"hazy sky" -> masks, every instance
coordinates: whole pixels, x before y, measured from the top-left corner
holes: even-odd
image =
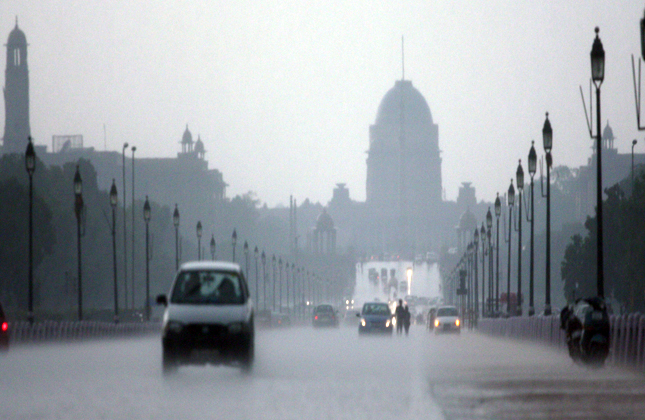
[[[182,2],[87,0],[0,1],[0,34],[6,40],[17,16],[29,42],[31,129],[37,143],[50,145],[53,134],[83,134],[86,146],[104,149],[103,124],[107,126],[107,149],[119,150],[124,141],[137,145],[137,156],[175,157],[185,125],[204,140],[210,166],[223,172],[230,196],[252,190],[268,205],[288,204],[289,196],[327,203],[336,182],[347,182],[352,199],[364,200],[369,124],[373,124],[381,98],[401,76],[401,35],[405,36],[405,75],[426,98],[438,129],[443,161],[443,185],[448,199],[456,199],[459,183],[473,180],[478,199],[493,200],[496,191],[505,191],[521,157],[525,162],[531,139],[537,140],[541,154],[541,132],[545,112],[549,110],[554,132],[554,164],[584,165],[591,153],[578,86],[582,84],[587,96],[591,49],[597,24],[606,52],[606,78],[602,92],[603,127],[608,118],[615,132],[619,153],[629,153],[633,138],[640,138],[636,151],[645,152],[645,141],[636,129],[630,54],[640,54],[639,23],[645,2],[615,0],[487,1],[265,0],[187,0]]]

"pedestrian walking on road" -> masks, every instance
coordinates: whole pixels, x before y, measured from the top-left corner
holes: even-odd
[[[408,335],[410,326],[411,319],[411,315],[409,310],[408,305],[405,305],[404,309],[403,328],[404,326],[406,336]]]
[[[400,298],[397,306],[395,310],[395,314],[396,324],[397,334],[401,334],[403,329],[404,322],[405,316],[405,312],[403,306],[403,302]]]

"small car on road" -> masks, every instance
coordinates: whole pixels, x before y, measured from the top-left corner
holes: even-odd
[[[364,304],[360,314],[356,315],[361,318],[358,328],[359,335],[367,333],[381,333],[392,334],[393,330],[392,318],[393,316],[387,303],[383,302],[369,302]]]
[[[165,306],[162,324],[162,367],[164,374],[171,373],[181,364],[222,364],[239,366],[246,371],[250,370],[254,360],[254,312],[253,303],[243,273],[238,264],[223,262],[189,262],[181,266],[170,289],[169,295],[158,295],[157,302]]]
[[[339,327],[339,322],[338,312],[332,305],[326,304],[322,304],[315,307],[313,312],[312,323],[313,327]]]
[[[461,325],[461,321],[459,317],[459,312],[457,308],[453,306],[441,306],[436,310],[436,315],[434,321],[434,328],[435,334],[445,332],[460,333]]]

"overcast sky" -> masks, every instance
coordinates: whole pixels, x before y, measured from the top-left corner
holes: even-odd
[[[288,205],[289,196],[328,203],[335,183],[347,182],[352,199],[364,201],[369,124],[373,124],[381,98],[401,76],[401,36],[405,35],[405,75],[426,98],[439,131],[443,180],[447,198],[455,200],[460,182],[473,181],[479,200],[492,201],[496,191],[505,191],[521,157],[525,162],[532,138],[540,145],[544,113],[549,110],[554,132],[554,164],[584,165],[592,152],[579,93],[580,84],[588,95],[591,49],[597,24],[606,53],[606,80],[602,88],[603,127],[608,118],[617,138],[618,152],[629,153],[632,139],[640,138],[636,151],[645,153],[645,141],[636,129],[630,55],[640,52],[639,25],[645,2],[615,0],[489,1],[264,0],[187,0],[182,2],[87,0],[0,1],[0,32],[5,40],[18,18],[29,44],[31,128],[37,143],[51,145],[52,134],[83,134],[85,145],[104,150],[104,123],[108,150],[120,150],[123,141],[136,145],[138,157],[175,157],[185,125],[205,142],[210,167],[221,170],[228,185],[228,197],[253,190],[263,203]]]

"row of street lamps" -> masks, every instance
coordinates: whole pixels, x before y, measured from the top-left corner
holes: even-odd
[[[470,299],[471,279],[474,275],[474,287],[477,288],[478,277],[477,260],[480,234],[482,239],[482,268],[485,264],[484,255],[490,255],[489,263],[488,296],[490,304],[482,307],[483,315],[500,316],[499,271],[499,222],[502,204],[498,193],[494,204],[497,233],[494,248],[491,243],[492,216],[489,208],[486,218],[486,229],[482,223],[481,231],[475,230],[472,241],[468,246],[464,255],[448,278],[449,284],[455,284],[459,274],[460,286],[458,290],[461,295],[467,294]],[[592,79],[596,89],[597,115],[596,137],[597,157],[597,291],[599,297],[604,298],[603,247],[602,196],[601,136],[600,87],[604,79],[604,50],[596,29],[596,34],[590,55]],[[508,238],[503,238],[508,245],[507,274],[507,315],[522,315],[521,261],[522,241],[522,196],[524,185],[524,172],[520,161],[516,173],[516,183],[519,195],[519,205],[517,226],[518,240],[517,308],[511,308],[511,243],[513,227],[512,219],[515,196],[515,190],[512,179],[507,194],[507,205],[509,209],[509,227]],[[546,195],[542,190],[542,194],[546,199],[546,241],[545,294],[544,315],[551,315],[551,255],[550,172],[552,165],[553,130],[547,114],[542,131],[547,170],[546,183]],[[529,317],[535,314],[534,298],[534,176],[536,172],[537,156],[533,142],[528,157],[530,181],[530,209],[526,217],[530,225],[530,246]],[[479,310],[477,291],[475,290],[474,305],[468,303],[467,312],[478,316]],[[641,22],[641,35],[643,50],[643,55],[645,59],[645,17]],[[492,253],[496,251],[496,269],[494,291],[493,286]],[[482,284],[482,301],[485,302],[485,288]],[[485,267],[482,272],[482,282],[485,282]],[[483,239],[485,235],[488,239],[488,247]],[[637,101],[637,114],[640,107]],[[466,289],[466,279],[469,285]],[[493,302],[496,306],[493,312]],[[592,135],[591,125],[589,130]]]

